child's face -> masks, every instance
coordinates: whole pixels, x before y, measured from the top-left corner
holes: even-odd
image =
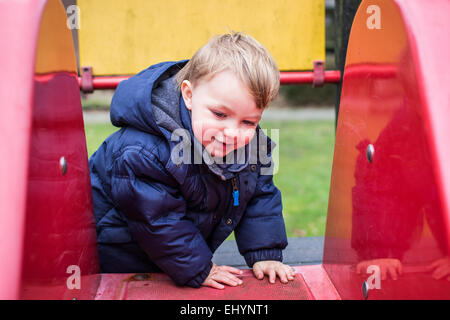
[[[254,136],[257,125],[261,118],[263,110],[258,108],[252,96],[244,83],[231,71],[226,70],[217,74],[209,80],[200,80],[194,87],[189,81],[185,80],[181,87],[183,98],[187,108],[191,111],[193,132],[197,140],[202,142],[209,154],[214,157],[222,157],[231,152],[246,145]]]

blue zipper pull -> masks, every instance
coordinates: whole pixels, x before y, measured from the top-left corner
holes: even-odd
[[[233,200],[233,206],[238,206],[239,204],[239,190],[238,190],[236,182],[236,178],[232,178],[231,182],[233,187],[233,194],[232,192]]]
[[[237,190],[233,192],[233,197],[234,201],[233,205],[236,206],[240,205],[239,204],[239,191]]]

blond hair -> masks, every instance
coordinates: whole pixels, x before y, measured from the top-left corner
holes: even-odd
[[[187,80],[194,85],[200,80],[209,80],[216,74],[227,69],[235,73],[246,85],[253,97],[258,108],[265,108],[278,94],[280,82],[280,74],[276,62],[270,54],[260,43],[250,36],[239,32],[229,32],[231,33],[213,37],[209,42],[199,49],[182,69],[176,74],[176,79],[179,89],[184,80]]]

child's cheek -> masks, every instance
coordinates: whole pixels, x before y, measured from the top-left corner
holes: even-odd
[[[202,131],[201,129],[203,140],[204,141],[210,143],[216,135],[216,130],[212,127],[209,126],[207,122],[206,124],[203,124]]]
[[[243,133],[243,144],[246,145],[252,140],[255,134],[255,130],[251,129],[252,130],[247,130],[247,131]]]
[[[192,124],[193,132],[195,136],[195,138],[203,144],[208,143],[211,139],[212,135],[212,131],[208,129],[208,125],[202,121],[197,119],[193,120]]]

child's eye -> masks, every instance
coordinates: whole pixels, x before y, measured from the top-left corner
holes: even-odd
[[[249,126],[256,126],[256,123],[249,121],[244,121],[242,122]]]
[[[220,112],[214,111],[211,112],[217,117],[220,118],[225,118],[226,116],[226,114]]]

